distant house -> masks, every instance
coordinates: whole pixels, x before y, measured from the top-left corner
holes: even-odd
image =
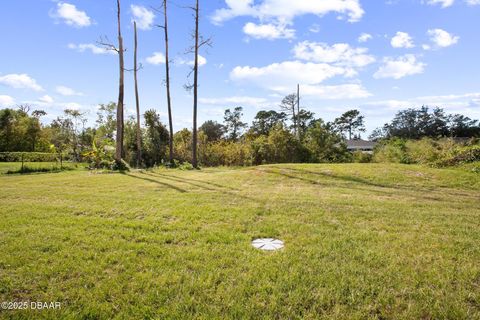
[[[347,150],[351,152],[359,151],[367,153],[372,153],[376,144],[378,144],[376,142],[363,140],[346,140],[345,143],[347,146]]]

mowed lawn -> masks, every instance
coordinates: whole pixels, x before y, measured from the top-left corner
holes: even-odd
[[[480,175],[453,169],[431,169],[417,166],[370,164],[344,164],[340,165],[279,165],[237,169],[220,168],[197,171],[165,170],[108,174],[96,174],[83,170],[49,174],[15,175],[0,175],[0,301],[57,301],[62,303],[61,310],[39,311],[0,311],[0,318],[127,319],[480,319]],[[276,252],[264,252],[253,248],[250,241],[258,237],[274,237],[285,241],[285,248]]]

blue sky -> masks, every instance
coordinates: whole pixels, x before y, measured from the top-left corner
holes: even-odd
[[[277,109],[282,96],[295,91],[297,82],[302,86],[302,105],[323,119],[332,120],[346,110],[358,107],[365,115],[369,131],[385,123],[400,109],[425,105],[444,107],[450,113],[461,113],[476,119],[480,118],[480,43],[477,32],[480,28],[480,0],[254,0],[202,0],[201,33],[213,39],[213,46],[200,52],[204,63],[200,71],[200,93],[199,122],[211,119],[221,121],[224,109],[243,105],[246,120],[250,123],[257,111],[264,109]],[[26,102],[49,113],[45,121],[53,119],[66,108],[77,108],[86,113],[93,124],[98,104],[116,100],[118,87],[117,56],[98,47],[97,42],[102,35],[116,40],[116,0],[3,0],[0,4],[0,32],[3,45],[0,51],[0,108]],[[122,0],[122,24],[126,49],[126,68],[133,68],[133,18],[139,23],[139,56],[144,68],[139,73],[142,110],[155,109],[167,120],[164,81],[164,47],[162,30],[154,25],[162,23],[160,14],[151,8],[160,5],[160,0]],[[170,19],[173,101],[175,128],[192,127],[192,96],[182,88],[189,80],[191,55],[184,54],[191,45],[192,12],[184,7],[194,0],[170,0]],[[134,114],[133,74],[126,73],[126,114]]]

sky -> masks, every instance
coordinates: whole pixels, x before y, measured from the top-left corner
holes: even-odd
[[[200,53],[199,123],[211,119],[222,122],[225,108],[244,107],[244,121],[250,123],[259,110],[277,110],[282,97],[296,91],[296,85],[300,83],[302,107],[314,112],[316,117],[331,121],[347,110],[358,109],[365,115],[367,133],[389,121],[398,110],[425,105],[443,107],[448,113],[461,113],[475,119],[480,119],[480,42],[477,37],[480,26],[480,0],[200,0],[201,13],[200,30],[204,37],[212,39],[212,47],[203,47]],[[59,116],[65,108],[81,110],[94,125],[98,105],[118,100],[118,56],[97,44],[102,37],[116,43],[116,0],[1,0],[0,5],[0,32],[2,43],[0,54],[0,109],[24,103],[48,112],[43,121],[47,123]],[[122,0],[122,27],[126,50],[126,69],[133,69],[133,20],[139,26],[139,59],[142,65],[139,75],[141,111],[155,109],[160,113],[163,123],[167,123],[164,44],[162,24],[161,0]],[[191,7],[193,0],[171,0],[169,4],[170,49],[172,64],[172,98],[175,130],[192,127],[193,95],[183,88],[194,80],[190,74],[193,55],[188,52],[193,43],[191,35],[194,25]],[[126,115],[135,115],[133,72],[126,72]]]

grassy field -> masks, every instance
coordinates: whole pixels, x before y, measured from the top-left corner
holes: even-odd
[[[165,170],[109,174],[97,174],[80,170],[52,174],[0,175],[0,301],[57,301],[63,303],[60,310],[38,311],[0,311],[0,318],[125,319],[432,319],[480,319],[480,174],[456,170],[443,170],[404,165],[347,164],[343,165],[282,165],[237,169],[207,169],[200,171]],[[285,249],[275,252],[262,252],[251,247],[250,242],[256,237],[275,237],[285,241]]]

